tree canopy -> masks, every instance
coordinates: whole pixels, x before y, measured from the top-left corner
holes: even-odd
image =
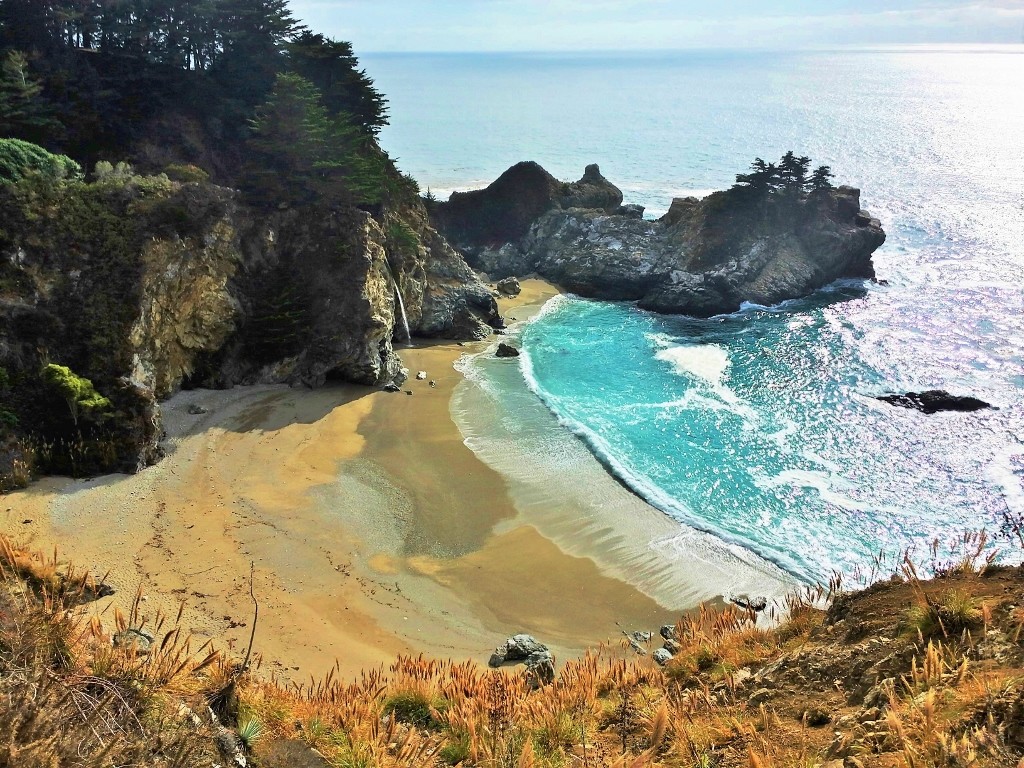
[[[155,117],[187,113],[207,128],[224,149],[247,139],[255,109],[266,99],[279,74],[292,72],[310,81],[322,93],[321,107],[371,137],[387,122],[386,101],[360,66],[350,44],[312,33],[294,19],[287,0],[0,0],[0,133],[31,141],[73,156],[88,168],[101,159],[121,159]]]
[[[811,159],[805,156],[797,157],[793,151],[789,151],[776,163],[765,162],[761,157],[754,160],[748,173],[737,175],[735,184],[732,189],[733,193],[746,196],[753,200],[765,201],[773,198],[797,201],[802,199],[810,192],[831,188],[832,171],[828,166],[821,166],[809,174]]]
[[[0,139],[0,183],[11,183],[20,181],[32,173],[37,173],[51,181],[79,178],[82,174],[82,169],[76,162],[66,156],[53,154],[38,146],[28,142],[16,139]]]

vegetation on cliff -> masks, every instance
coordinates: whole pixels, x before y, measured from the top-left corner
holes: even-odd
[[[967,537],[962,561],[945,565],[933,581],[921,581],[909,562],[891,579],[860,593],[809,593],[790,602],[788,619],[774,628],[747,610],[702,608],[661,632],[677,655],[664,669],[626,645],[602,647],[566,663],[553,683],[541,685],[514,668],[488,670],[477,664],[400,657],[387,669],[368,670],[351,683],[333,677],[303,685],[276,683],[205,645],[197,646],[167,617],[143,618],[138,597],[130,614],[91,619],[79,606],[103,595],[102,585],[51,558],[0,542],[0,690],[10,705],[0,710],[0,763],[27,767],[63,766],[240,764],[240,756],[258,768],[408,766],[709,768],[770,767],[984,768],[1017,765],[1024,752],[1024,613],[1018,603],[1024,579],[1021,568],[993,567],[980,557],[982,537]]]

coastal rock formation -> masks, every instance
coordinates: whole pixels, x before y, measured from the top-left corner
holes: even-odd
[[[515,358],[520,356],[520,350],[513,346],[505,343],[499,343],[499,344],[495,353],[495,357],[502,358]]]
[[[452,194],[448,202],[437,204],[431,215],[447,239],[463,252],[477,253],[483,249],[516,242],[525,236],[536,221],[549,211],[576,208],[596,209],[608,212],[615,211],[622,203],[622,192],[602,176],[597,165],[588,165],[581,180],[571,183],[561,182],[535,162],[522,162],[510,168],[485,189]]]
[[[434,215],[441,232],[464,252],[470,264],[494,277],[535,272],[573,292],[593,298],[637,301],[641,307],[660,312],[708,316],[737,310],[743,302],[770,305],[805,295],[839,278],[873,278],[872,254],[886,239],[879,221],[860,208],[860,191],[851,187],[823,188],[807,193],[758,197],[739,187],[700,198],[674,199],[669,211],[657,221],[644,220],[636,209],[610,204],[622,197],[607,190],[609,183],[591,168],[579,183],[592,192],[559,196],[553,193],[545,171],[535,164],[519,164],[485,190],[453,196],[451,202],[439,204]]]
[[[52,190],[47,216],[35,215],[33,202],[14,186],[0,184],[0,204],[7,215],[0,237],[0,369],[3,373],[5,413],[43,436],[78,432],[92,449],[60,471],[136,471],[160,458],[160,401],[182,387],[230,387],[237,384],[287,383],[317,386],[334,379],[378,386],[400,377],[401,365],[393,346],[407,341],[406,334],[480,340],[502,323],[493,297],[464,261],[430,225],[422,206],[411,205],[375,216],[354,207],[293,208],[261,213],[242,203],[236,191],[205,183],[176,184],[165,177],[130,176],[92,184],[73,184]],[[111,403],[112,420],[72,426],[61,398],[34,385],[44,362],[57,362],[88,378]],[[21,454],[10,445],[4,451],[13,467]]]
[[[910,392],[903,394],[898,394],[879,396],[875,399],[897,407],[917,410],[927,415],[948,411],[959,412],[972,412],[994,408],[991,404],[974,397],[952,395],[944,390],[930,390],[918,393]]]

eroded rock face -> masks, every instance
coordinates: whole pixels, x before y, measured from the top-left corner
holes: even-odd
[[[554,195],[514,194],[539,187],[540,168],[525,169],[517,165],[486,190],[453,197],[453,202],[439,208],[439,227],[465,253],[470,264],[496,278],[535,272],[572,292],[595,298],[638,301],[641,307],[660,312],[708,316],[737,310],[743,302],[771,305],[808,294],[841,277],[873,277],[872,254],[886,239],[879,221],[860,208],[860,191],[849,187],[817,191],[798,198],[780,196],[758,200],[736,191],[719,192],[702,199],[677,199],[663,218],[649,222],[630,206],[611,205],[614,196],[564,194],[556,200]],[[590,188],[604,189],[607,180],[597,181],[588,167]],[[482,214],[487,226],[465,219],[473,213]],[[502,204],[511,211],[508,219],[501,219]],[[542,210],[527,226],[529,216]]]
[[[400,306],[413,335],[481,339],[502,323],[493,297],[455,250],[430,226],[423,208],[415,203],[374,217],[354,207],[258,212],[241,203],[235,191],[207,184],[179,184],[157,179],[131,179],[121,186],[68,188],[47,220],[20,212],[18,199],[8,190],[11,215],[0,241],[0,270],[15,290],[0,298],[0,365],[21,381],[39,374],[43,354],[93,380],[99,391],[112,399],[118,418],[108,439],[116,456],[98,469],[136,470],[158,460],[161,432],[159,401],[183,386],[229,387],[238,384],[287,383],[319,386],[330,378],[376,386],[398,378],[402,367],[393,346],[407,341]],[[35,407],[26,393],[26,408],[59,415],[60,407]],[[68,218],[89,204],[88,223]],[[26,412],[25,423],[39,424],[40,414]]]
[[[452,194],[448,202],[437,204],[432,216],[447,239],[463,252],[477,254],[483,249],[517,241],[526,235],[534,223],[548,211],[581,207],[613,211],[621,205],[623,193],[602,176],[597,165],[588,165],[580,181],[569,183],[560,181],[535,162],[522,162],[510,168],[485,189]]]

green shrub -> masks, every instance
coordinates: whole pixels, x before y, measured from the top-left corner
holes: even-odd
[[[75,161],[68,157],[51,153],[37,145],[17,139],[0,139],[0,183],[15,183],[34,173],[38,174],[49,181],[56,182],[82,178],[82,169]]]
[[[201,183],[209,181],[209,174],[201,168],[192,164],[170,164],[163,171],[170,180],[182,183]]]
[[[446,709],[447,703],[441,700],[433,701],[424,693],[415,691],[405,691],[394,694],[385,701],[383,711],[385,715],[393,713],[395,718],[401,722],[423,728],[433,728],[439,725],[434,716],[434,712]]]

